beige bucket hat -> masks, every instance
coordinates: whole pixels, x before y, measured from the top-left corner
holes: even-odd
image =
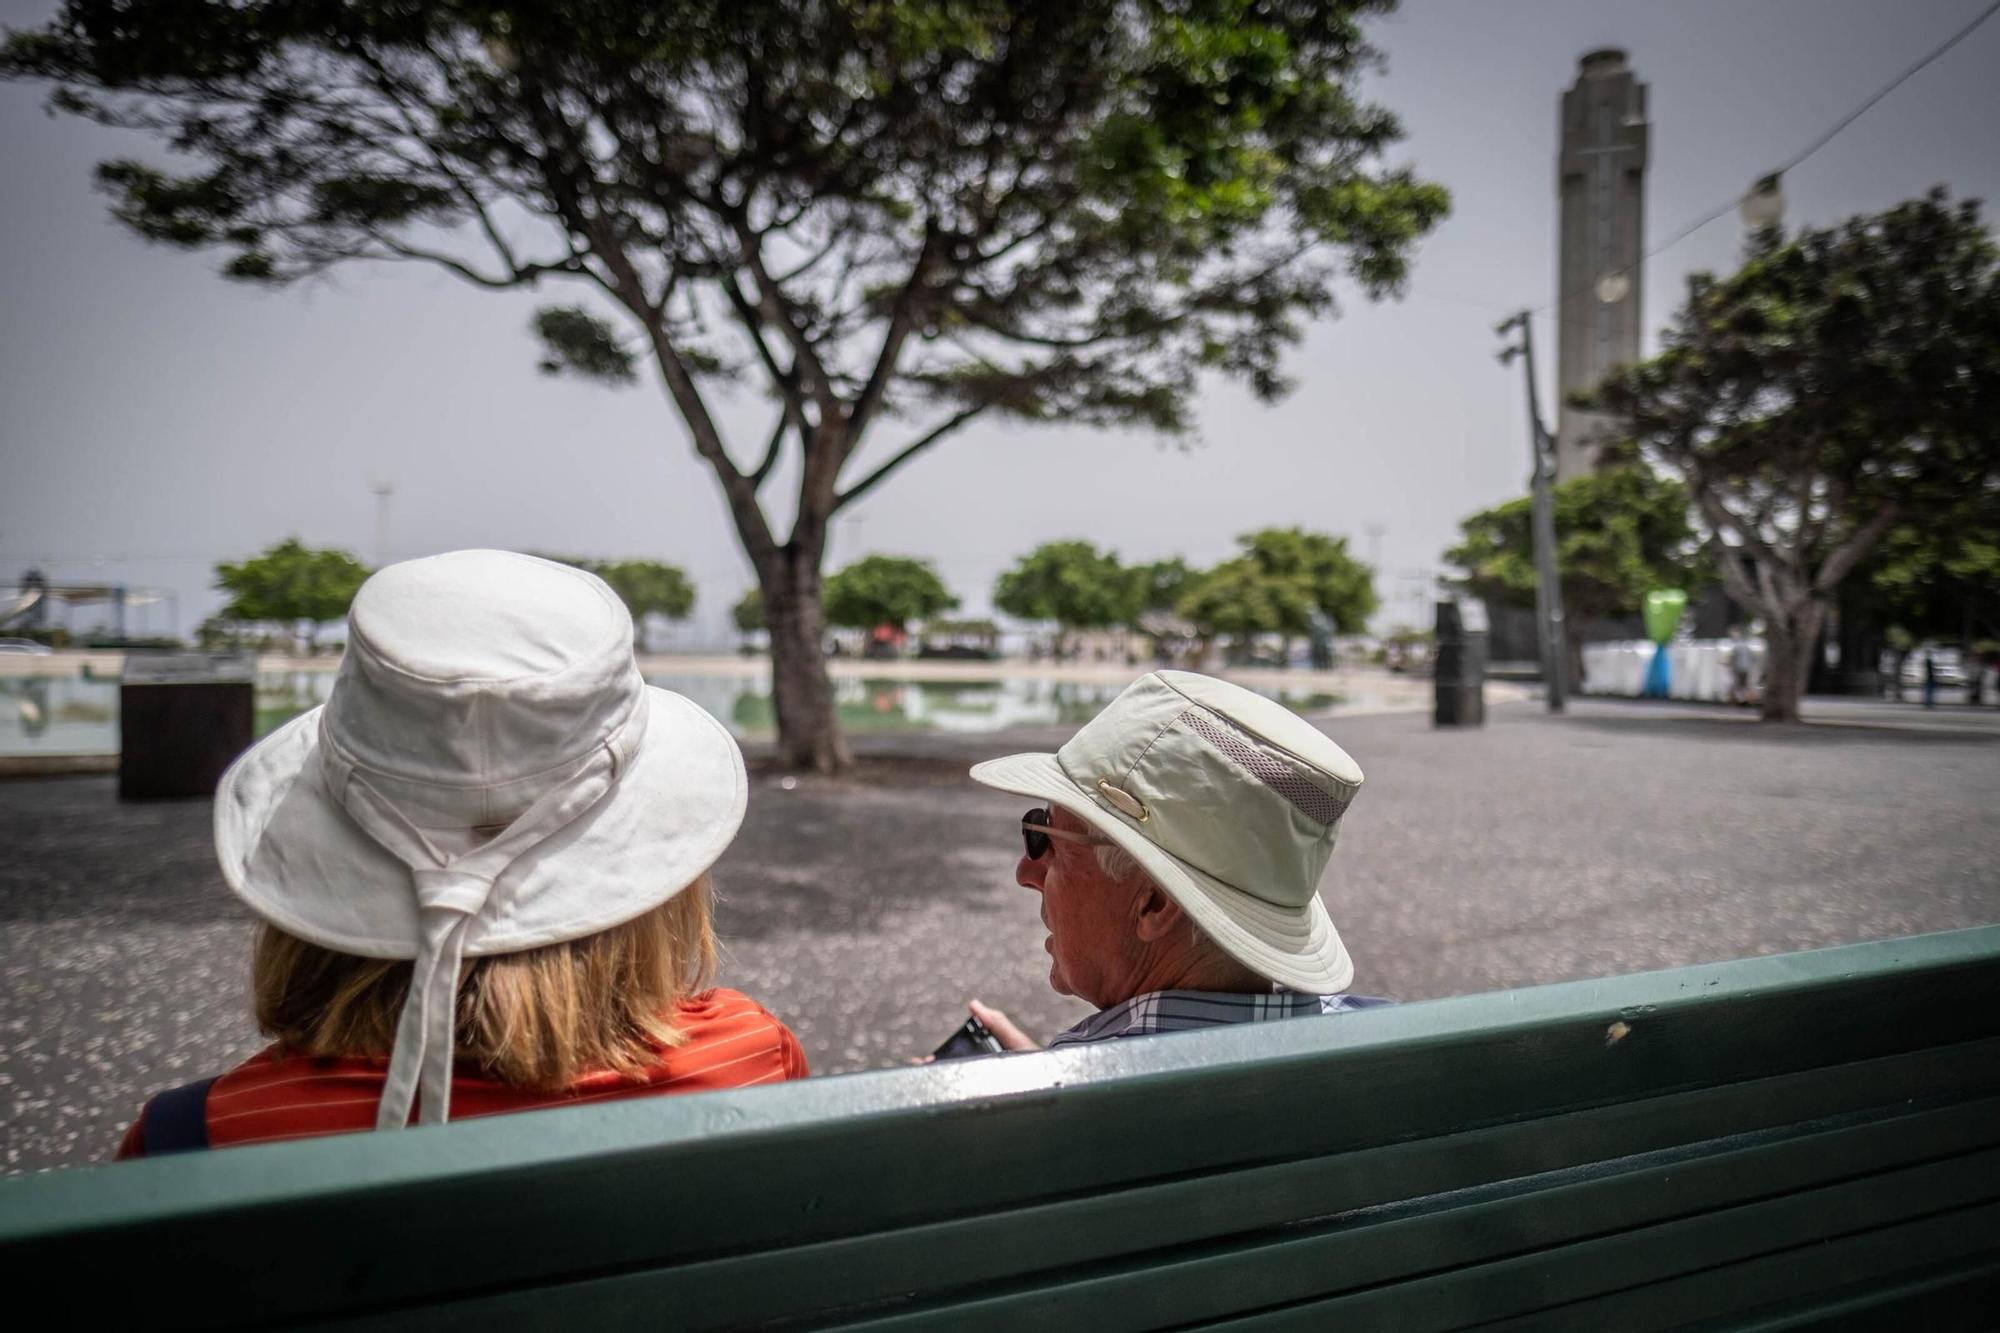
[[[631,616],[606,583],[579,569],[509,552],[472,549],[391,565],[364,582],[349,612],[349,643],[326,704],[291,721],[241,756],[220,780],[214,816],[218,856],[226,883],[258,915],[291,935],[342,953],[416,961],[378,1114],[377,1129],[404,1127],[420,1094],[422,1123],[447,1120],[461,960],[586,937],[636,917],[673,897],[709,868],[733,839],[747,808],[747,780],[739,746],[715,718],[682,696],[644,683],[633,655]]]
[[[970,776],[986,785],[1062,805],[1131,854],[1212,940],[1245,966],[1287,988],[1313,993],[1337,993],[1352,981],[1352,963],[1317,892],[1342,819],[1364,777],[1342,748],[1283,705],[1228,682],[1195,673],[1157,670],[1138,679],[1055,753],[1016,754],[975,765]]]

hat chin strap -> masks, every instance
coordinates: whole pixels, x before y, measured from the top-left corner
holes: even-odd
[[[535,801],[494,840],[448,858],[386,798],[357,773],[354,760],[321,728],[321,754],[330,788],[359,827],[411,869],[419,910],[419,936],[410,986],[401,1014],[375,1128],[405,1128],[421,1093],[420,1124],[438,1124],[448,1120],[455,1043],[458,980],[473,921],[486,904],[497,878],[524,853],[568,826],[610,792],[632,760],[646,727],[647,702],[643,694],[634,710],[576,774]]]

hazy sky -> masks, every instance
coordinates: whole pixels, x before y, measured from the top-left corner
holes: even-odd
[[[37,561],[58,578],[122,581],[177,590],[183,632],[215,607],[209,568],[291,534],[376,559],[374,481],[392,482],[391,558],[474,545],[667,559],[688,569],[702,589],[697,636],[718,637],[725,609],[752,581],[713,483],[657,386],[615,391],[539,376],[527,319],[543,294],[490,294],[418,268],[347,269],[330,284],[265,293],[215,278],[216,255],[151,248],[113,224],[89,180],[96,160],[141,150],[134,138],[42,112],[42,87],[0,85],[0,584]],[[1987,0],[1676,0],[1416,0],[1373,31],[1390,63],[1368,91],[1405,119],[1401,156],[1453,191],[1454,212],[1417,255],[1411,293],[1399,303],[1349,302],[1290,356],[1298,390],[1273,408],[1220,384],[1202,396],[1203,444],[1182,451],[1139,433],[976,425],[916,462],[837,523],[832,563],[874,551],[930,557],[970,610],[985,610],[994,574],[1042,539],[1087,537],[1134,561],[1176,554],[1204,564],[1229,554],[1235,533],[1278,523],[1348,534],[1365,559],[1378,524],[1387,618],[1409,619],[1461,516],[1523,491],[1527,465],[1520,372],[1495,363],[1493,324],[1511,310],[1553,299],[1556,103],[1584,50],[1620,44],[1650,88],[1649,246],[1733,197],[1976,14]],[[1823,223],[1943,185],[1988,201],[2000,192],[2000,18],[1908,82],[1786,179],[1790,223]],[[1693,269],[1727,266],[1742,240],[1733,211],[1647,264],[1646,323],[1657,331]],[[744,440],[765,430],[768,408],[747,390],[722,403],[722,420]],[[29,26],[54,12],[48,0],[0,0],[0,24]],[[1544,369],[1553,362],[1553,321],[1537,321]],[[899,442],[882,433],[857,466]]]

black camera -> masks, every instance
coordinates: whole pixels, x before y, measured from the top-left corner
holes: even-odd
[[[940,1061],[1002,1053],[1003,1048],[997,1037],[975,1016],[970,1016],[934,1053],[933,1059]]]

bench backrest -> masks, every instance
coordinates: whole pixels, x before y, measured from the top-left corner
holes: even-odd
[[[615,1104],[79,1170],[0,1182],[0,1262],[14,1307],[73,1310],[98,1327],[299,1323],[728,1327],[849,1322],[866,1326],[1152,1328],[1241,1320],[1264,1327],[1408,1330],[1514,1319],[1540,1327],[1641,1329],[1755,1314],[1770,1327],[1844,1312],[1871,1324],[1891,1309],[1931,1327],[1973,1322],[2000,1297],[2000,926],[1932,936],[1227,1030],[701,1096]]]

